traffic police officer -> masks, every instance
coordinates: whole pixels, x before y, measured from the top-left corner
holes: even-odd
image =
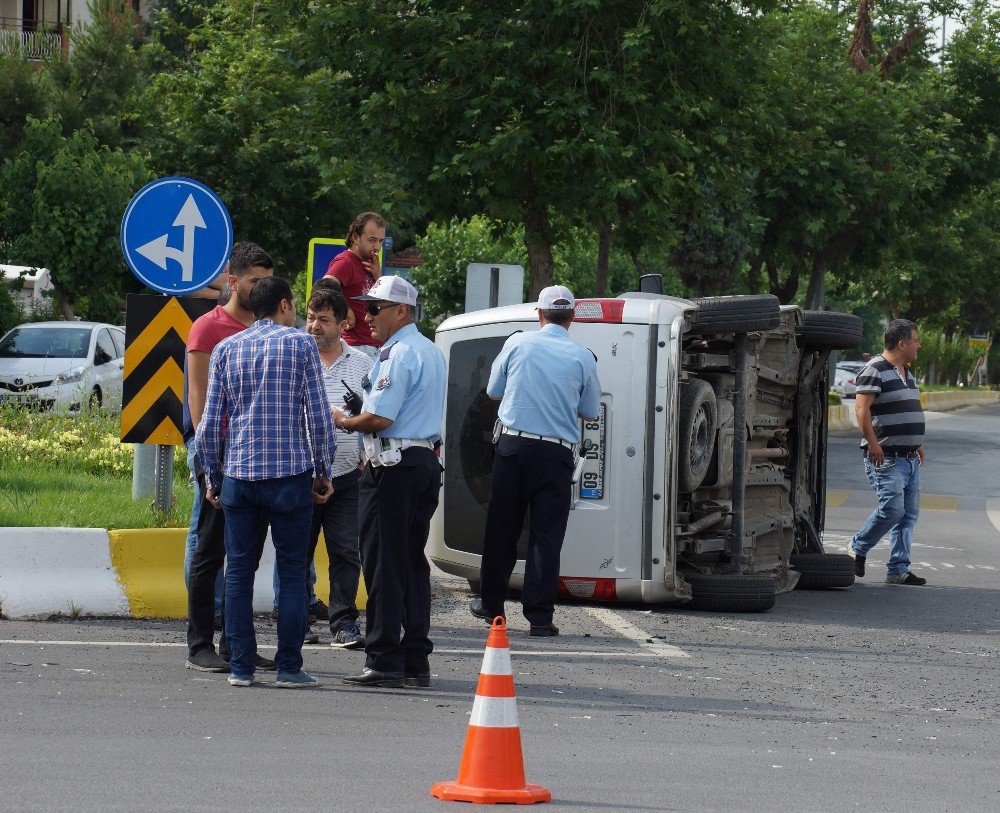
[[[501,401],[480,576],[481,597],[471,600],[471,613],[489,621],[503,614],[509,580],[516,561],[516,549],[528,507],[531,511],[522,603],[532,636],[554,636],[560,631],[552,622],[558,582],[560,553],[566,529],[571,499],[571,482],[581,431],[579,419],[597,420],[601,392],[593,353],[569,338],[567,329],[573,320],[575,301],[568,288],[556,285],[542,289],[538,302],[539,332],[519,332],[508,338],[493,364],[486,395]]]
[[[431,518],[437,506],[442,470],[436,454],[443,415],[446,382],[445,359],[441,351],[418,331],[415,322],[417,290],[402,277],[382,276],[360,300],[366,301],[365,318],[382,349],[366,383],[360,414],[351,417],[335,410],[337,428],[362,432],[366,464],[360,485],[359,505],[362,566],[368,591],[366,615],[366,666],[361,674],[344,678],[347,683],[375,686],[428,686],[430,682],[430,568],[424,553]]]

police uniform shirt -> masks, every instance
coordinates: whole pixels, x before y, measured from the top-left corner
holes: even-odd
[[[389,427],[377,433],[380,438],[440,440],[446,385],[445,359],[441,351],[430,341],[420,334],[415,324],[409,324],[398,331],[388,340],[369,374],[369,384],[364,398],[363,411],[394,421]]]
[[[592,352],[570,338],[566,328],[549,322],[536,332],[516,334],[508,338],[492,366],[486,393],[491,397],[502,398],[498,414],[501,423],[507,428],[561,439],[574,444],[580,442],[579,415],[590,418],[599,415],[601,389]]]

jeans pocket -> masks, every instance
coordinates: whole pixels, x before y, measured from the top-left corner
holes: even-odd
[[[888,471],[894,468],[897,463],[897,458],[893,457],[893,458],[886,457],[882,464],[876,465],[873,466],[876,471],[881,472]]]

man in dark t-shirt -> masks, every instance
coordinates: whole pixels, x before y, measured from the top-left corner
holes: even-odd
[[[913,530],[919,514],[919,468],[923,463],[924,415],[916,382],[908,367],[915,359],[920,346],[915,323],[904,319],[895,319],[890,322],[885,332],[885,349],[882,355],[872,358],[856,377],[856,413],[863,438],[861,445],[867,477],[878,497],[878,505],[852,540],[848,551],[855,559],[855,574],[864,577],[867,554],[888,531],[891,544],[886,583],[917,586],[926,584],[926,580],[909,571]]]
[[[378,256],[385,238],[386,227],[382,217],[372,212],[363,212],[356,217],[349,230],[345,241],[348,248],[336,256],[329,265],[326,274],[337,279],[341,284],[343,292],[355,317],[355,324],[342,334],[343,340],[349,345],[363,352],[374,360],[378,355],[382,342],[374,338],[365,317],[364,302],[356,298],[367,294],[381,275]]]

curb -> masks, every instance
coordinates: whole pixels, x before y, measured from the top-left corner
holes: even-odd
[[[1,528],[0,533],[0,600],[3,614],[10,619],[61,613],[73,617],[89,615],[175,619],[187,617],[187,590],[182,576],[187,529],[144,529],[111,531],[87,528]],[[273,606],[272,575],[274,564],[274,546],[266,543],[254,587],[253,610],[268,613]],[[329,562],[324,544],[319,544],[315,556],[317,575],[316,594],[325,600],[329,595]],[[363,579],[358,592],[358,608],[364,610],[367,598]]]
[[[920,396],[922,406],[925,411],[938,412],[948,411],[964,407],[989,404],[1000,402],[1000,392],[980,390],[971,391],[922,392]],[[829,405],[828,410],[828,431],[857,431],[857,421],[852,400],[851,404]]]

